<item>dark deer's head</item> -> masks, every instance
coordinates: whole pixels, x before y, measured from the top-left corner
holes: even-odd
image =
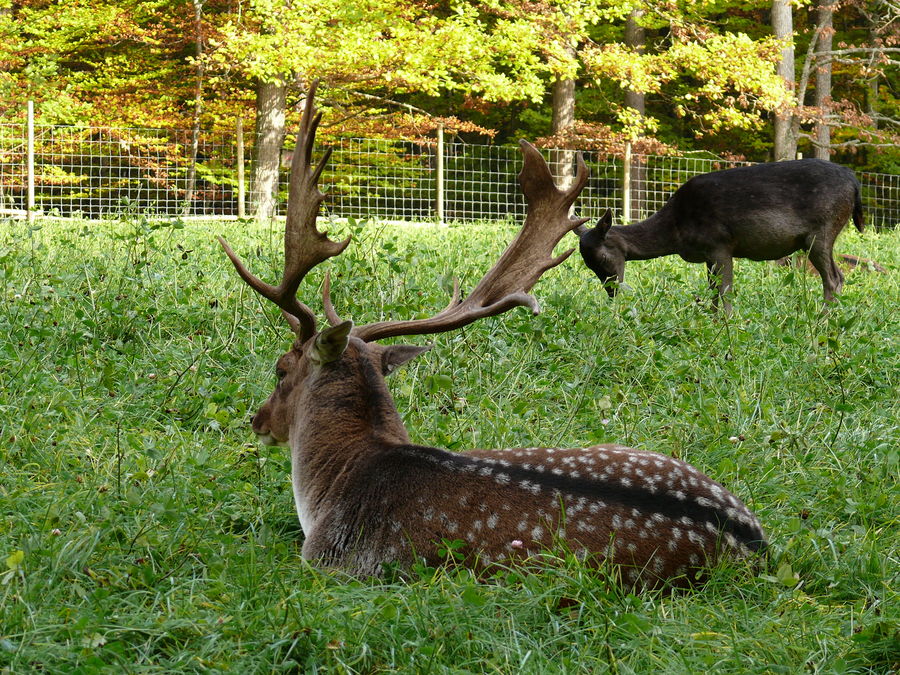
[[[621,248],[613,237],[609,237],[612,225],[612,214],[608,208],[595,227],[586,231],[580,238],[579,250],[585,263],[603,283],[606,290],[611,298],[615,296],[618,291],[619,285],[624,282],[625,255]]]

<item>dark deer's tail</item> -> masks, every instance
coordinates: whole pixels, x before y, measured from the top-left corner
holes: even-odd
[[[863,210],[860,187],[859,183],[857,181],[855,188],[854,205],[852,217],[855,226],[859,232],[863,232],[864,228]]]

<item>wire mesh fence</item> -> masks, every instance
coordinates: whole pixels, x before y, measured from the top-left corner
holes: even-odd
[[[236,207],[234,145],[233,139],[202,137],[196,145],[196,161],[192,161],[194,144],[190,132],[149,129],[37,125],[34,129],[34,174],[35,208],[43,214],[92,218],[117,215],[125,211],[137,211],[166,216],[233,215]],[[0,126],[0,213],[19,214],[26,209],[26,125],[4,124]]]
[[[235,135],[205,133],[195,140],[189,132],[147,129],[59,126],[36,126],[34,134],[34,210],[38,214],[98,218],[137,212],[157,217],[227,217],[239,214],[238,154]],[[436,220],[440,212],[447,222],[520,218],[526,210],[516,179],[522,156],[516,147],[455,143],[443,144],[443,161],[438,163],[436,142],[354,138],[320,140],[320,149],[331,146],[334,154],[322,178],[328,212],[333,216],[413,221]],[[745,163],[710,158],[634,155],[626,167],[622,157],[607,158],[588,151],[583,154],[592,174],[577,206],[582,215],[594,217],[611,207],[618,220],[635,221],[657,211],[680,185],[692,176]],[[26,124],[0,124],[0,216],[25,216],[28,208],[27,133]],[[868,223],[892,228],[900,223],[900,175],[858,172]],[[287,194],[288,161],[284,162],[278,193],[279,208],[283,212]],[[551,162],[574,163],[574,151],[545,150]],[[245,197],[251,214],[255,195],[251,184]]]

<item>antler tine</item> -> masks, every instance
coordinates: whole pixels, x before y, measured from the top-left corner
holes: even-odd
[[[312,151],[321,115],[316,112],[314,101],[318,80],[310,85],[294,152],[290,176],[288,206],[285,226],[284,245],[285,264],[282,279],[277,287],[262,281],[250,273],[222,237],[218,238],[241,278],[257,292],[278,305],[289,319],[288,323],[301,340],[306,340],[316,332],[316,319],[311,309],[296,298],[296,293],[302,280],[311,269],[328,258],[340,254],[350,242],[350,237],[341,242],[332,241],[315,227],[318,212],[325,195],[319,190],[318,181],[331,154],[331,149],[326,150],[317,165],[312,169]]]
[[[553,249],[566,233],[585,222],[586,218],[570,218],[569,210],[586,184],[589,172],[580,152],[577,157],[577,172],[573,185],[565,191],[557,189],[549,168],[539,151],[527,141],[521,140],[520,147],[525,160],[518,179],[529,207],[522,228],[495,264],[466,298],[457,303],[456,293],[447,308],[431,318],[406,321],[387,321],[355,327],[352,334],[368,342],[395,336],[439,333],[459,328],[484,317],[498,315],[517,306],[527,306],[536,314],[541,312],[537,301],[529,292],[543,273],[564,261],[575,249],[570,250],[556,257],[552,256]]]
[[[335,326],[341,323],[342,321],[334,308],[330,295],[330,271],[326,271],[323,285],[322,296],[324,312],[328,321],[330,326]]]

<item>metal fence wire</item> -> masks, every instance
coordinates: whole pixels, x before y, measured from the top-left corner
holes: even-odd
[[[158,217],[226,217],[238,215],[238,155],[235,135],[203,133],[195,144],[190,132],[150,129],[35,125],[34,130],[34,208],[38,214],[89,218],[116,217],[135,212]],[[362,138],[321,139],[319,148],[332,147],[334,153],[322,180],[327,212],[333,216],[408,221],[436,220],[440,213],[445,221],[497,220],[523,217],[526,207],[516,177],[522,163],[519,148],[454,142],[443,144],[443,162],[437,162],[438,143]],[[635,221],[657,211],[677,188],[692,176],[746,163],[711,158],[633,155],[628,168],[629,200],[626,208],[623,201],[625,167],[622,158],[601,158],[588,150],[583,153],[592,175],[577,204],[580,214],[594,218],[610,207],[618,220]],[[25,216],[28,207],[27,134],[26,124],[1,124],[0,129],[0,216]],[[858,172],[868,223],[891,228],[900,224],[900,175]],[[279,179],[278,208],[283,214],[287,191],[287,161]],[[548,149],[545,154],[557,161],[574,161],[574,152]],[[252,184],[245,195],[250,214],[255,198]]]

